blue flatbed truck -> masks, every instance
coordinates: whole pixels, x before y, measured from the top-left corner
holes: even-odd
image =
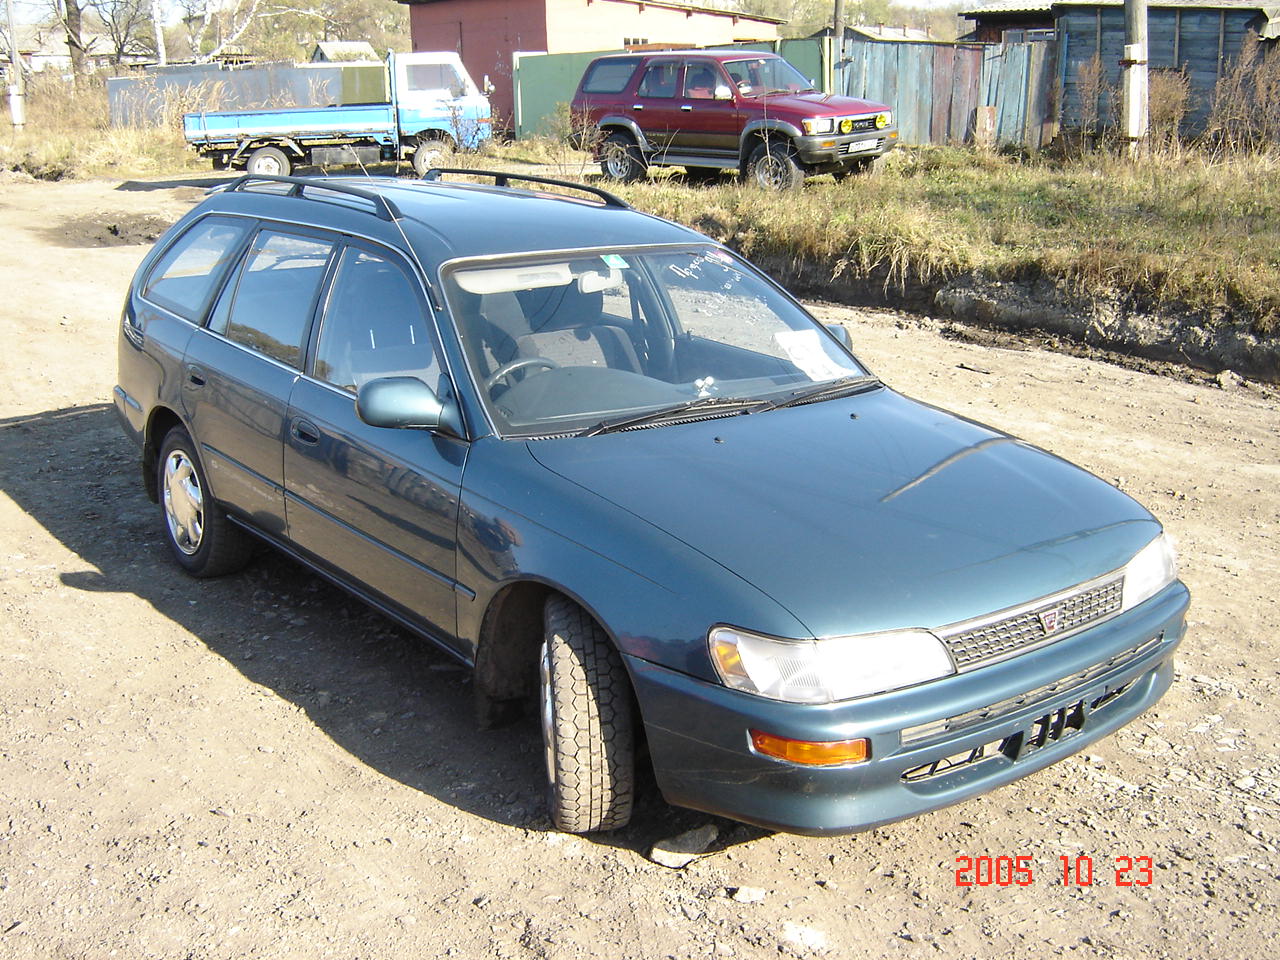
[[[456,148],[473,149],[492,135],[489,100],[471,79],[456,52],[421,52],[389,55],[385,66],[389,101],[384,103],[186,113],[183,118],[185,142],[219,169],[240,168],[259,175],[288,175],[296,165],[359,165],[408,159],[420,175]]]

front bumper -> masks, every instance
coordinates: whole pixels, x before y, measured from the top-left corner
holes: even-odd
[[[843,135],[798,136],[794,141],[797,152],[802,162],[816,166],[845,165],[864,158],[872,158],[883,155],[897,144],[899,135],[897,127],[892,125],[882,129]]]
[[[1180,582],[1135,609],[1066,639],[1004,662],[904,690],[843,703],[818,706],[781,703],[745,694],[628,656],[627,660],[644,721],[658,783],[667,802],[780,830],[821,835],[865,830],[955,803],[1027,775],[1072,754],[1130,722],[1161,698],[1172,682],[1174,650],[1182,638],[1189,596]],[[751,728],[794,739],[817,741],[869,738],[872,756],[864,763],[840,767],[807,767],[761,756],[750,747]],[[943,718],[967,716],[970,720],[959,730],[904,744],[901,731]],[[1012,709],[1006,704],[1029,692],[1082,676]],[[990,719],[973,722],[973,712],[995,704],[1003,705]],[[980,759],[965,760],[984,744],[987,749]]]

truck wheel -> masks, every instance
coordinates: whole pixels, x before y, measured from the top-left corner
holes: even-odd
[[[254,546],[250,536],[230,522],[223,511],[210,495],[208,485],[195,453],[195,445],[185,429],[176,426],[165,435],[157,462],[157,481],[165,523],[166,540],[177,563],[193,576],[203,578],[220,576],[241,569],[250,558]]]
[[[270,176],[288,176],[292,168],[291,161],[283,151],[273,146],[265,146],[255,150],[249,155],[245,168],[246,172],[253,175]]]
[[[603,175],[607,178],[624,182],[630,182],[638,179],[646,173],[647,165],[637,144],[627,134],[614,133],[606,138],[600,149],[600,162]]]
[[[805,178],[805,174],[791,145],[782,140],[771,140],[760,143],[751,154],[747,166],[747,176],[762,188],[773,190],[795,189],[801,186]]]
[[[453,147],[449,140],[442,138],[421,139],[413,154],[412,161],[414,172],[421,179],[429,170],[446,162],[453,152]]]
[[[555,596],[547,601],[544,613],[545,634],[540,656],[540,703],[551,816],[558,830],[577,833],[617,829],[626,825],[631,817],[634,786],[634,751],[630,686],[619,654],[598,624],[581,608],[566,598]]]

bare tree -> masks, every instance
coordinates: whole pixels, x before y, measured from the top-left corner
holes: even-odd
[[[86,50],[82,33],[82,17],[81,0],[56,0],[55,13],[66,33],[68,49],[72,66],[73,76],[77,85],[87,73]]]
[[[93,11],[101,22],[111,44],[113,62],[120,65],[126,57],[153,53],[154,49],[154,34],[150,35],[152,27],[150,0],[85,0],[86,6]]]

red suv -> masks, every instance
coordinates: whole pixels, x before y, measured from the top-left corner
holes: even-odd
[[[587,67],[571,106],[574,117],[598,132],[596,151],[605,177],[627,181],[641,177],[649,166],[684,166],[691,177],[709,177],[724,169],[736,169],[766,188],[798,187],[807,176],[830,172],[840,178],[861,168],[893,147],[898,136],[891,109],[882,103],[820,93],[789,62],[771,53],[670,51],[650,54],[622,54],[599,57]]]

